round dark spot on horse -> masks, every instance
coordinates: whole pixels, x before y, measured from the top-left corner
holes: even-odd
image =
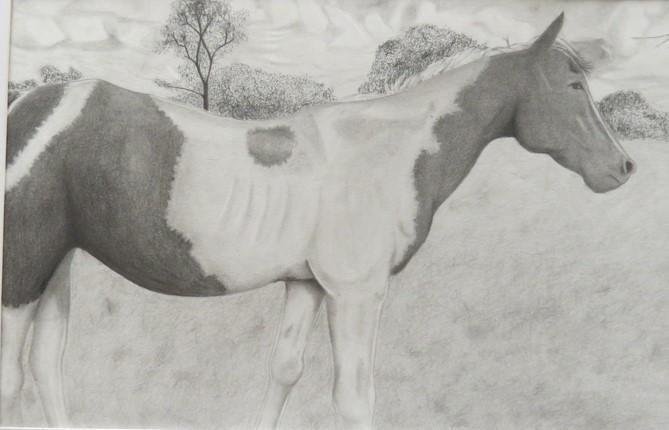
[[[267,167],[284,164],[291,156],[296,143],[295,136],[292,130],[287,126],[278,126],[270,128],[256,128],[252,129],[247,132],[247,145],[249,153],[253,158],[256,163]]]

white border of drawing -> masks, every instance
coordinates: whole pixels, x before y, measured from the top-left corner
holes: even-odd
[[[5,151],[6,137],[7,115],[7,101],[8,93],[10,38],[11,4],[11,0],[0,0],[0,102],[0,167],[0,173],[0,190],[4,190],[5,170]],[[4,227],[3,224],[4,217],[0,215],[0,243],[2,243]],[[4,214],[4,192],[2,191],[0,199],[0,214]],[[2,272],[2,246],[0,245],[0,274]]]

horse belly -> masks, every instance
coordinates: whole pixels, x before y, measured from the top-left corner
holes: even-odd
[[[242,291],[262,286],[278,280],[291,279],[310,279],[312,275],[306,263],[307,248],[315,229],[318,202],[316,186],[308,178],[292,177],[281,175],[254,175],[247,172],[232,173],[220,177],[216,189],[197,187],[181,194],[178,189],[173,189],[168,214],[168,224],[192,244],[190,254],[201,266],[205,273],[211,274],[222,281],[230,291]]]
[[[183,296],[215,296],[258,288],[279,280],[294,279],[311,279],[312,275],[306,263],[306,249],[313,231],[316,210],[315,199],[279,179],[272,182],[254,181],[248,178],[222,184],[218,191],[229,189],[230,195],[221,200],[210,194],[206,202],[172,199],[167,202],[166,194],[145,192],[141,187],[127,185],[128,174],[121,184],[102,171],[95,176],[88,174],[89,182],[72,184],[72,198],[75,204],[80,245],[109,267],[140,286],[160,293]],[[192,189],[189,195],[196,198],[200,191]],[[154,181],[162,176],[155,173]],[[144,177],[146,169],[139,169]],[[148,178],[132,182],[146,182]]]

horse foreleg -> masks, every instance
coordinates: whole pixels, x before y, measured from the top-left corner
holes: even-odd
[[[22,355],[27,334],[34,317],[38,302],[38,300],[17,307],[3,306],[1,322],[2,326],[0,343],[1,341],[0,394],[0,426],[17,426],[22,425],[21,392],[24,381],[23,361]]]
[[[70,274],[73,252],[72,250],[63,260],[49,282],[44,294],[41,299],[35,320],[32,345],[30,355],[31,370],[38,389],[45,415],[49,426],[56,427],[68,427],[65,397],[63,386],[63,366],[62,362],[66,343],[70,303]]]
[[[358,290],[327,297],[326,301],[335,368],[335,376],[333,396],[336,411],[342,427],[346,429],[372,429],[375,395],[373,377],[375,346],[379,319],[385,294],[385,286],[376,286],[373,292],[362,287]]]
[[[300,378],[303,368],[303,356],[308,336],[313,325],[324,294],[322,288],[314,281],[290,281],[286,283],[285,303],[282,321],[278,333],[271,360],[270,379],[262,409],[257,425],[259,429],[274,428],[277,424],[289,394],[292,388]]]

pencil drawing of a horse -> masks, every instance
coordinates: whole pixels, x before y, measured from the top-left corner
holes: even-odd
[[[562,14],[528,48],[488,57],[440,74],[405,91],[376,99],[316,106],[279,120],[243,121],[225,119],[96,80],[40,87],[13,103],[9,112],[3,266],[1,393],[3,424],[20,421],[20,394],[24,378],[21,356],[29,327],[35,325],[29,362],[49,425],[68,425],[61,367],[69,314],[69,271],[73,249],[83,249],[137,285],[164,294],[204,297],[247,291],[277,281],[286,282],[285,309],[272,358],[270,382],[258,423],[261,428],[275,427],[289,393],[302,374],[305,343],[321,301],[325,300],[335,366],[333,399],[339,422],[343,428],[371,428],[374,402],[373,366],[377,326],[390,275],[400,272],[425,241],[435,212],[466,176],[487,144],[498,137],[515,137],[526,150],[550,155],[561,165],[579,174],[590,189],[604,193],[626,182],[636,167],[601,120],[588,89],[584,64],[578,54],[556,40],[563,23]]]

